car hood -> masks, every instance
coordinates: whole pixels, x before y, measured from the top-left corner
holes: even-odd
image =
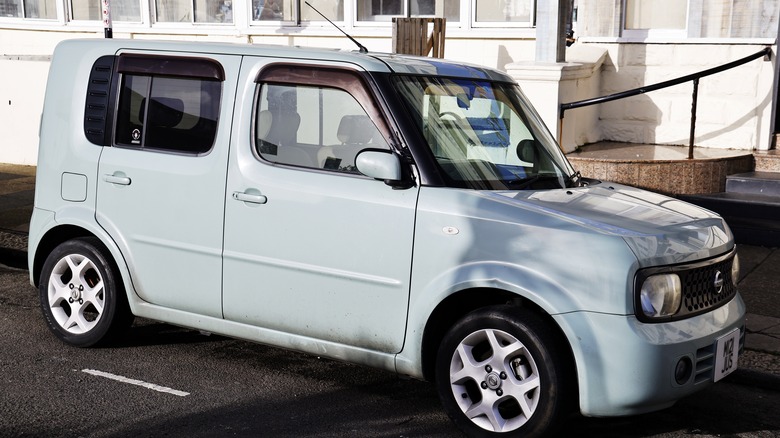
[[[558,190],[498,192],[499,196],[504,196],[558,218],[573,222],[597,232],[621,237],[635,254],[641,267],[680,263],[712,257],[730,250],[734,245],[731,232],[723,219],[714,213],[694,205],[673,198],[639,189],[612,183],[602,183],[585,187]]]

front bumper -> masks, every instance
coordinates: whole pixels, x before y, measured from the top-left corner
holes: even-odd
[[[745,305],[738,293],[728,304],[701,315],[679,321],[651,324],[639,322],[634,315],[625,316],[584,312],[577,312],[554,316],[568,338],[574,354],[579,384],[580,411],[587,416],[611,416],[632,415],[659,410],[670,406],[680,399],[713,383],[716,340],[735,329],[740,328],[740,351],[744,343]],[[675,370],[678,362],[685,357],[689,358],[694,368],[690,378],[681,384],[676,383]]]

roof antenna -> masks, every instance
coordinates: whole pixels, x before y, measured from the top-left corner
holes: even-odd
[[[338,26],[334,23],[318,10],[311,5],[308,1],[303,2],[311,8],[332,25],[342,33],[354,43],[359,49],[359,53],[368,53],[367,48],[360,43]]]

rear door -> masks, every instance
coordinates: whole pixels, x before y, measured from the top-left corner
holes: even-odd
[[[121,53],[118,61],[119,89],[112,147],[105,147],[99,164],[97,207],[97,219],[122,249],[129,267],[133,284],[140,297],[148,302],[170,308],[212,316],[221,317],[221,256],[226,172],[236,81],[241,58],[237,56],[183,56],[178,53]]]
[[[246,101],[238,101],[227,189],[224,259],[224,318],[283,332],[384,352],[398,352],[402,348],[407,313],[417,188],[394,189],[382,182],[363,176],[354,167],[355,154],[366,148],[390,149],[391,133],[371,93],[365,74],[351,67],[334,63],[327,67],[311,67],[312,62],[275,64],[261,58],[245,58],[239,86]]]

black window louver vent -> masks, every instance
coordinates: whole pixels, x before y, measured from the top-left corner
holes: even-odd
[[[85,134],[87,138],[91,143],[102,146],[106,146],[110,145],[110,128],[108,115],[109,111],[110,90],[112,81],[112,75],[115,56],[103,56],[95,62],[90,73],[85,107],[84,128]]]

